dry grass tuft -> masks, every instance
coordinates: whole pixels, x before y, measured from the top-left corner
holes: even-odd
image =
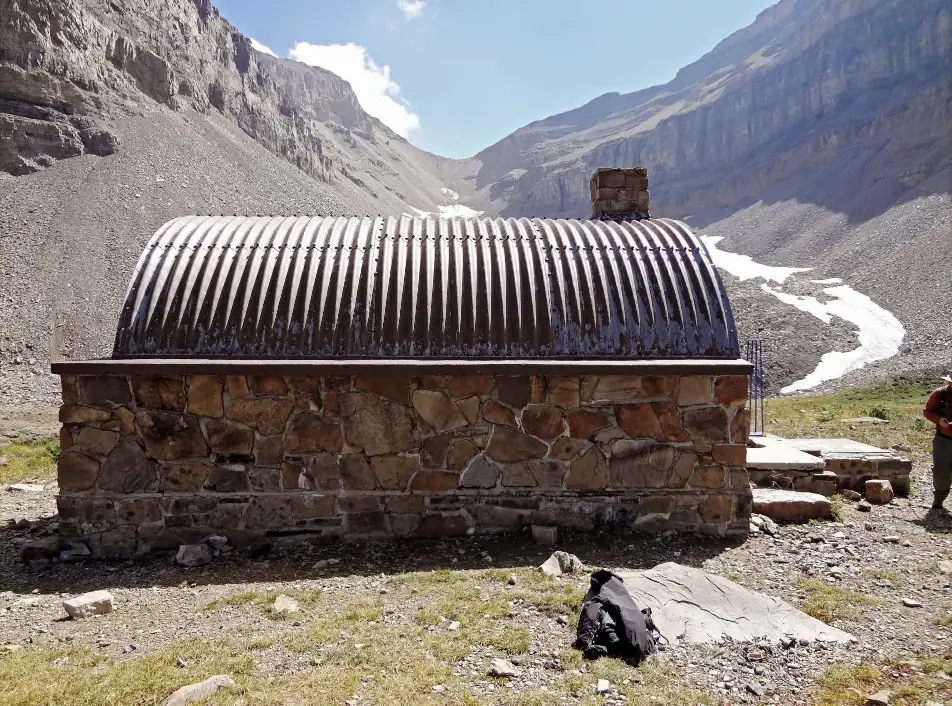
[[[0,468],[0,484],[10,484],[33,480],[44,481],[55,479],[57,472],[57,462],[59,454],[59,443],[57,438],[51,438],[35,442],[23,443],[16,443],[0,448],[0,457],[4,457],[6,461]]]
[[[811,616],[831,625],[836,620],[851,620],[857,617],[854,606],[865,606],[884,605],[885,601],[857,592],[831,585],[822,580],[812,579],[804,579],[797,582],[797,587],[808,594],[808,600],[801,606],[801,610]]]

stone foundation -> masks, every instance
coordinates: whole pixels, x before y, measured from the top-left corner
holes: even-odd
[[[433,537],[513,530],[535,523],[587,530],[599,527],[624,527],[747,536],[752,498],[745,466],[748,419],[746,411],[746,375],[562,376],[360,374],[344,376],[64,374],[58,506],[62,534],[87,538],[107,556],[122,557],[198,541],[211,534],[223,534],[238,548],[263,535],[370,537]]]

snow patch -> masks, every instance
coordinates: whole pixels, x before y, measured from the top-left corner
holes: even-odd
[[[800,268],[776,267],[754,262],[752,257],[720,250],[716,246],[723,238],[719,236],[701,236],[701,240],[706,246],[715,265],[744,281],[752,279],[761,278],[781,284],[794,274],[809,271],[813,268]]]
[[[446,187],[441,188],[441,192],[455,202],[459,200],[459,194],[453,190]]]
[[[776,267],[755,262],[751,257],[720,250],[716,247],[723,237],[700,236],[715,265],[742,280],[759,279],[767,280],[760,288],[782,302],[814,316],[825,324],[830,324],[834,316],[854,324],[858,329],[859,347],[847,352],[832,351],[823,355],[819,364],[809,375],[783,388],[781,394],[812,389],[827,381],[838,379],[849,372],[860,369],[871,363],[890,358],[898,353],[906,332],[902,324],[893,314],[879,306],[867,296],[842,283],[840,278],[809,280],[815,285],[840,285],[823,288],[821,292],[833,299],[822,302],[814,296],[790,294],[767,283],[773,282],[780,286],[791,276],[813,269]]]

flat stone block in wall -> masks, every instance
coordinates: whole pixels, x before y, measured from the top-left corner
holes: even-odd
[[[622,439],[614,442],[611,447],[612,457],[610,462],[609,487],[616,488],[663,488],[677,457],[677,450],[672,446],[651,441],[628,439]]]
[[[453,491],[459,486],[460,478],[460,474],[455,471],[429,470],[423,470],[416,473],[413,477],[410,486],[410,491],[427,493]]]
[[[257,433],[254,438],[252,451],[256,462],[261,465],[272,466],[280,466],[284,457],[284,440],[282,435],[263,436]]]
[[[416,445],[415,426],[410,410],[404,406],[378,397],[371,393],[360,392],[343,394],[340,399],[345,441],[357,450],[361,450],[372,456],[410,450]]]
[[[493,399],[487,399],[483,405],[482,415],[484,420],[493,424],[507,426],[513,428],[518,428],[518,423],[515,414],[513,410]]]
[[[680,379],[678,387],[677,402],[678,406],[710,405],[713,401],[713,379],[709,376],[685,376]]]
[[[608,467],[604,456],[598,448],[593,447],[572,462],[566,482],[566,488],[572,490],[598,490],[608,487]]]
[[[503,376],[496,379],[497,394],[499,401],[508,406],[519,410],[529,403],[531,392],[531,379],[527,376],[511,377]]]
[[[681,425],[678,408],[673,402],[666,401],[620,406],[618,410],[618,424],[631,438],[649,438],[661,441],[683,442],[691,439]]]
[[[349,491],[373,490],[376,486],[376,479],[370,463],[363,454],[346,454],[341,456],[338,468],[342,489]]]
[[[740,375],[729,375],[715,377],[714,400],[715,404],[724,405],[743,405],[748,399],[748,377]]]
[[[223,413],[223,400],[224,380],[221,376],[191,376],[188,382],[186,411],[192,414],[209,417],[220,417]]]
[[[77,400],[80,405],[104,409],[108,409],[129,404],[133,399],[129,382],[126,377],[112,376],[80,376],[76,382]]]
[[[78,452],[67,452],[60,455],[58,462],[58,485],[63,490],[87,490],[93,487],[99,474],[100,468],[100,461]]]
[[[523,461],[544,456],[548,450],[548,446],[542,441],[532,436],[513,431],[501,426],[495,426],[494,430],[486,453],[495,460],[504,463],[510,463]]]
[[[708,496],[699,507],[699,511],[702,519],[705,523],[723,523],[728,521],[733,517],[734,501],[734,495],[719,494]]]
[[[211,463],[197,461],[185,462],[172,462],[159,464],[158,473],[158,492],[197,492],[201,490],[211,471]]]
[[[447,389],[452,398],[456,399],[474,396],[483,397],[489,395],[494,385],[493,377],[487,375],[463,375],[459,376],[455,376],[448,382]]]
[[[288,388],[283,378],[279,376],[261,375],[251,375],[247,377],[248,387],[253,395],[268,396],[285,396],[288,392]]]
[[[525,408],[522,414],[521,424],[525,432],[543,440],[553,440],[563,433],[565,427],[561,411],[558,407],[550,405],[539,405]]]
[[[181,376],[163,376],[155,377],[133,376],[131,382],[136,405],[140,407],[181,412],[185,411],[185,378]]]
[[[251,488],[246,467],[239,464],[224,464],[213,467],[204,485],[205,489],[219,493],[242,492],[248,492]]]
[[[59,422],[66,424],[84,424],[109,421],[112,417],[112,413],[108,411],[80,405],[65,405],[60,408],[59,415]]]
[[[579,406],[581,402],[580,393],[580,381],[578,377],[553,377],[548,384],[548,394],[549,402],[564,409],[573,409]]]
[[[427,390],[417,389],[412,396],[413,407],[422,419],[437,433],[440,433],[468,425],[468,421],[446,393],[436,390]]]
[[[251,454],[254,444],[254,432],[247,426],[224,419],[207,419],[205,423],[205,432],[209,446],[213,452],[223,454]]]
[[[287,421],[294,406],[292,400],[284,399],[259,398],[261,399],[241,399],[234,401],[226,413],[227,418],[244,424],[256,430],[263,435],[273,435],[283,432]]]
[[[459,483],[460,487],[465,488],[494,488],[501,474],[501,468],[497,464],[487,457],[481,455],[475,458],[461,475]]]
[[[735,443],[746,444],[749,438],[750,418],[749,411],[745,408],[741,408],[736,411],[731,422],[730,440]]]
[[[727,466],[742,467],[746,465],[746,455],[747,448],[745,444],[715,444],[712,451],[714,460]]]
[[[377,487],[386,490],[397,490],[402,491],[406,490],[410,480],[420,466],[420,457],[413,455],[389,455],[387,456],[375,456],[371,459],[371,463]]]
[[[185,415],[176,413],[151,410],[141,410],[136,413],[136,426],[149,457],[158,460],[171,460],[204,456],[208,454],[209,450],[200,426],[198,417],[189,414]]]
[[[284,445],[286,453],[302,453],[324,451],[339,453],[343,448],[343,439],[339,423],[327,421],[322,415],[314,412],[306,411],[298,414],[292,418],[284,437]]]
[[[685,409],[681,413],[683,426],[692,441],[696,444],[712,444],[726,442],[729,428],[727,414],[722,407],[701,407]]]
[[[158,488],[158,476],[155,462],[146,456],[146,453],[138,443],[130,437],[124,437],[102,463],[96,486],[99,490],[120,493],[155,492]]]

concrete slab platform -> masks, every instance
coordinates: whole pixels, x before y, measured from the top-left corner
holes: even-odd
[[[748,469],[761,470],[773,470],[777,471],[792,470],[819,472],[825,470],[825,461],[817,456],[808,454],[791,444],[787,440],[776,437],[758,437],[755,442],[757,447],[748,447],[746,465]]]
[[[879,454],[891,456],[896,454],[892,451],[883,449],[849,439],[843,438],[819,439],[802,438],[798,439],[784,439],[783,443],[797,450],[810,454],[825,456],[829,454],[855,454],[859,455],[872,454]]]

